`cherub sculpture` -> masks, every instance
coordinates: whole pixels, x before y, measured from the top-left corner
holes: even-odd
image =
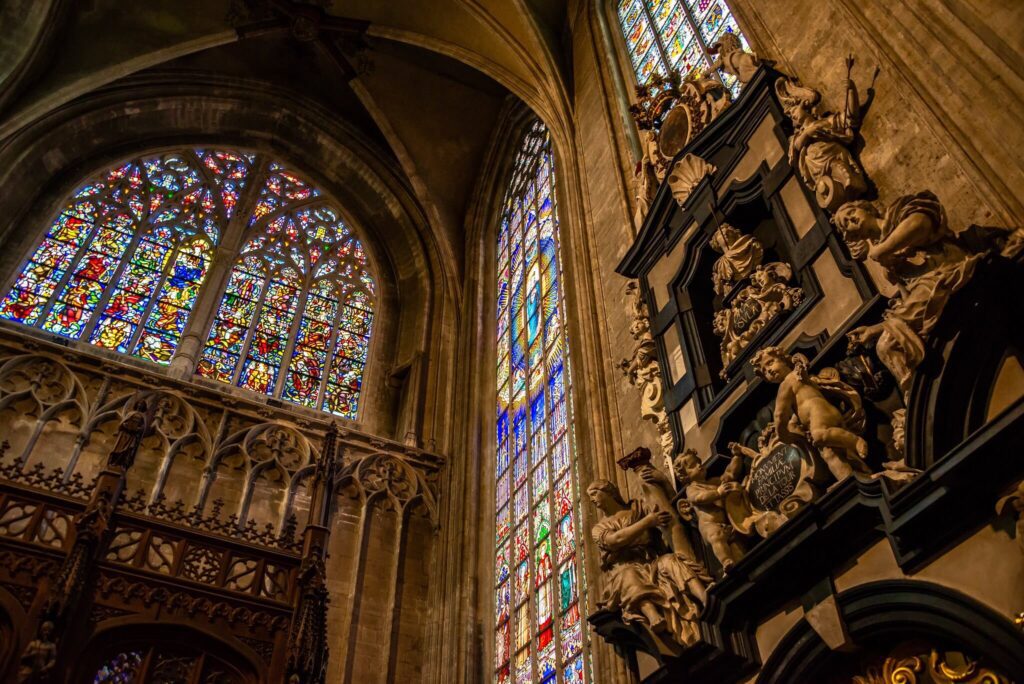
[[[599,608],[621,612],[623,621],[643,627],[659,638],[667,638],[681,646],[691,643],[697,638],[695,620],[699,611],[698,606],[684,596],[682,586],[669,588],[675,571],[674,554],[662,554],[653,531],[671,524],[672,514],[664,510],[645,512],[637,501],[627,504],[614,484],[606,480],[595,480],[587,489],[588,498],[604,516],[592,528],[592,536],[598,548],[604,591],[598,602]]]
[[[727,515],[725,502],[729,496],[741,497],[740,486],[737,481],[742,461],[736,457],[720,478],[709,477],[705,466],[694,449],[688,449],[677,457],[674,464],[678,483],[685,494],[685,499],[681,500],[682,508],[681,515],[696,518],[698,530],[727,573],[742,556],[744,551],[736,542],[735,536],[736,532]]]
[[[796,79],[780,78],[775,85],[776,93],[785,112],[794,124],[794,133],[790,140],[789,153],[790,162],[797,167],[805,183],[814,190],[819,206],[833,211],[843,203],[857,198],[867,190],[867,183],[863,169],[851,150],[863,114],[860,104],[858,90],[850,74],[854,61],[851,55],[846,61],[847,69],[845,107],[842,113],[819,112],[821,93],[815,90],[801,85]]]
[[[712,74],[719,69],[735,77],[742,84],[746,84],[752,79],[762,62],[756,55],[743,49],[739,35],[730,31],[726,31],[721,36],[718,41],[709,48],[709,53],[717,57],[706,73]]]
[[[848,334],[851,349],[874,346],[879,358],[893,374],[905,395],[908,391],[913,372],[923,359],[925,352],[924,341],[937,322],[949,298],[969,281],[985,251],[970,248],[949,228],[944,210],[937,197],[929,190],[897,198],[882,215],[874,205],[865,201],[848,202],[838,210],[833,219],[855,259],[861,260],[872,259],[884,267],[887,278],[899,288],[899,294],[892,299],[881,323],[856,328]],[[990,231],[985,237],[994,247],[1002,247],[1004,254],[1015,246],[1020,237],[1020,230],[986,229]]]
[[[867,454],[868,444],[858,433],[864,429],[864,414],[860,398],[856,391],[841,381],[836,369],[826,368],[818,375],[811,375],[808,370],[806,357],[800,354],[789,355],[781,347],[773,346],[760,349],[751,360],[755,373],[767,381],[780,385],[775,402],[774,421],[779,439],[783,442],[793,444],[805,438],[817,448],[836,480],[842,480],[854,472],[870,473],[863,459]],[[826,392],[848,407],[843,412],[826,397]]]
[[[719,295],[724,295],[738,282],[752,274],[762,262],[764,252],[762,244],[756,237],[744,234],[730,224],[722,224],[711,237],[710,246],[721,255],[713,265],[712,274],[714,292]]]

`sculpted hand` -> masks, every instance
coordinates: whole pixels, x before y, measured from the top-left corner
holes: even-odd
[[[644,483],[657,486],[661,484],[661,480],[660,475],[656,469],[652,467],[645,467],[639,471],[639,477]]]
[[[738,491],[740,488],[739,483],[732,481],[722,483],[719,487],[719,493],[724,495],[733,492]]]
[[[864,261],[870,255],[872,247],[866,240],[851,240],[847,240],[847,245],[851,255],[856,261]]]
[[[848,343],[851,350],[870,346],[878,334],[873,326],[861,326],[847,333]]]
[[[660,510],[658,511],[647,515],[646,519],[649,521],[649,526],[663,528],[661,527],[666,527],[672,523],[672,515],[666,511]]]

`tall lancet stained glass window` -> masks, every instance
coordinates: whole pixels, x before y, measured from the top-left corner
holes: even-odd
[[[254,208],[243,245],[215,317],[198,371],[201,375],[349,418],[356,418],[372,323],[375,284],[367,268],[367,256],[333,204],[323,198],[320,191],[284,166],[272,163]]]
[[[548,131],[537,121],[526,134],[516,157],[512,179],[505,197],[497,250],[497,410],[495,614],[495,683],[561,683],[580,684],[589,680],[587,632],[583,623],[586,585],[579,538],[579,489],[576,472],[571,393],[572,387],[564,314],[553,162]]]
[[[101,173],[76,191],[52,224],[0,306],[0,317],[162,364],[169,363],[185,327],[210,264],[213,251],[251,173],[253,156],[214,150],[183,150],[132,160]]]
[[[618,16],[638,83],[644,84],[656,72],[665,75],[676,70],[682,78],[699,75],[707,70],[715,60],[708,50],[727,32],[736,34],[744,48],[748,46],[725,0],[617,0]],[[723,82],[736,93],[738,86],[734,77],[720,72]]]

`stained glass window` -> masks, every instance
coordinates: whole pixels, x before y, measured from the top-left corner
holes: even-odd
[[[335,207],[317,189],[287,168],[272,162],[251,217],[244,246],[229,277],[224,296],[217,311],[198,370],[200,375],[352,419],[357,415],[363,369],[366,362],[373,317],[374,282],[367,269],[367,257],[360,242],[352,234]]]
[[[548,131],[537,121],[525,135],[516,157],[513,176],[504,200],[497,250],[497,408],[495,592],[495,683],[583,683],[588,644],[581,620],[586,585],[576,533],[579,502],[571,412],[571,374],[566,336],[552,150]]]
[[[106,661],[97,671],[94,677],[94,684],[130,684],[135,681],[136,675],[142,663],[142,657],[141,653],[133,651],[120,653]]]
[[[709,50],[725,32],[736,34],[745,50],[749,46],[725,0],[617,0],[619,20],[638,83],[644,84],[656,72],[666,75],[671,71],[677,71],[682,78],[701,75],[715,61]],[[735,95],[738,91],[738,84],[733,76],[719,72],[719,76]]]
[[[208,340],[197,370],[198,374],[347,418],[356,418],[373,319],[375,286],[362,245],[342,219],[338,208],[299,173],[258,155],[206,148],[177,150],[133,159],[94,176],[74,193],[29,258],[0,305],[0,317],[163,365],[170,362],[187,327]],[[217,287],[226,285],[223,293],[206,293],[214,320],[189,321],[220,242],[241,245],[222,255]]]
[[[223,228],[232,215],[239,194],[249,179],[253,157],[217,150],[183,150],[133,160],[102,173],[76,191],[20,273],[0,307],[0,317],[158,363],[168,364],[183,332]]]

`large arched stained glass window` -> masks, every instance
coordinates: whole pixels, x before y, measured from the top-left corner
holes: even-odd
[[[170,363],[184,332],[208,337],[197,371],[200,375],[352,419],[356,418],[373,317],[375,286],[363,247],[343,221],[338,208],[302,176],[261,155],[209,149],[185,149],[135,158],[97,175],[75,192],[19,273],[0,305],[0,317],[104,348],[163,364]],[[227,290],[205,293],[204,320],[190,320],[204,282]],[[217,265],[213,266],[213,253],[221,245]]]
[[[33,326],[57,334],[164,364],[170,362],[210,264],[212,253],[250,175],[253,157],[224,151],[184,150],[129,161],[96,177],[73,195],[27,263],[0,307],[0,317]]]
[[[715,60],[708,50],[727,32],[737,34],[744,48],[748,46],[725,0],[617,0],[619,20],[625,37],[631,62],[639,83],[644,84],[655,73],[666,75],[671,71],[677,71],[682,78],[699,75],[707,70]],[[733,76],[720,74],[726,85],[736,93],[738,87]]]
[[[338,210],[307,182],[278,164],[272,164],[247,229],[248,238],[233,269],[211,330],[199,369],[201,375],[349,418],[356,417],[373,316],[374,283],[367,269],[367,259],[361,245],[340,218]]]
[[[512,180],[506,194],[498,242],[497,365],[496,546],[495,595],[495,683],[583,683],[589,680],[587,632],[583,624],[586,586],[581,546],[578,542],[579,504],[571,405],[571,375],[565,326],[552,150],[547,130],[539,121],[526,133],[516,158]]]

